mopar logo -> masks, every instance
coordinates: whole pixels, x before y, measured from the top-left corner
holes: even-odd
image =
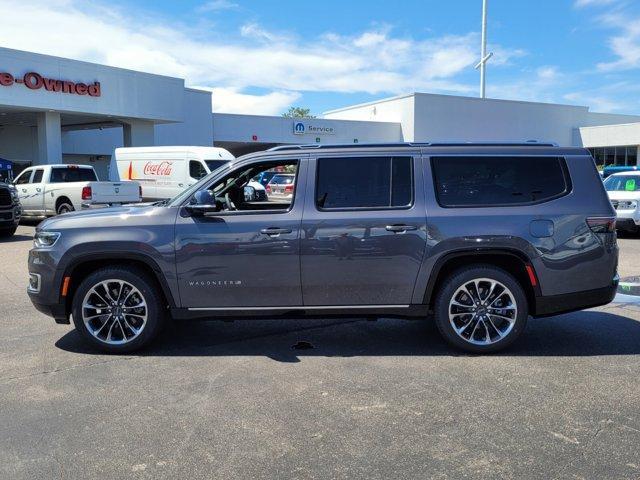
[[[302,122],[294,122],[294,134],[300,135],[305,134],[305,132],[306,128],[304,123]]]

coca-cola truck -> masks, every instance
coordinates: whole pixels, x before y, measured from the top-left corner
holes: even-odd
[[[235,158],[230,152],[222,148],[212,147],[182,146],[159,146],[157,147],[125,147],[116,149],[112,157],[111,174],[111,180],[116,181],[132,180],[141,183],[143,201],[156,201],[172,198],[210,173],[231,163]],[[256,191],[265,189],[261,184],[252,184]]]

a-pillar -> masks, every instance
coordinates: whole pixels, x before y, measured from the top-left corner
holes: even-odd
[[[34,164],[38,165],[62,163],[61,132],[61,123],[60,114],[56,112],[39,112],[37,115],[37,157]]]

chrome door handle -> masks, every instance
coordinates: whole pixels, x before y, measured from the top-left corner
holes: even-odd
[[[37,193],[38,192],[41,192],[42,191],[41,188],[36,188]]]
[[[23,188],[21,189],[23,193],[26,193],[27,191],[27,189]]]
[[[284,228],[271,227],[267,228],[260,229],[260,233],[265,235],[272,236],[277,236],[281,234],[288,234],[292,233],[292,229]]]
[[[417,230],[417,227],[413,225],[387,225],[385,230],[396,233],[401,233],[412,230]]]

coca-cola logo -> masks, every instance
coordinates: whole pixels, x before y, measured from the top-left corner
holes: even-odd
[[[172,162],[166,162],[156,163],[149,162],[145,164],[143,171],[145,175],[170,176],[172,171]]]

